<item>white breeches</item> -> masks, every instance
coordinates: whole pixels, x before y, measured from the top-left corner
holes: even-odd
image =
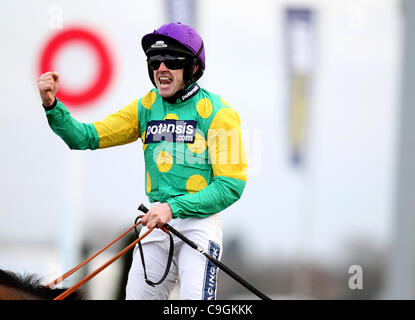
[[[133,261],[129,272],[126,290],[126,300],[163,300],[168,299],[171,291],[179,280],[180,286],[180,300],[210,300],[216,298],[217,280],[218,268],[204,256],[172,234],[174,242],[174,252],[169,274],[162,283],[153,287],[145,282],[144,273],[140,253],[137,245],[134,250]],[[222,255],[222,223],[220,213],[204,218],[172,219],[169,224],[188,238],[213,257],[220,259]],[[155,229],[141,241],[144,255],[147,275],[149,280],[156,282],[160,280],[165,271],[170,244],[169,236],[160,229]],[[149,229],[142,227],[141,234]]]

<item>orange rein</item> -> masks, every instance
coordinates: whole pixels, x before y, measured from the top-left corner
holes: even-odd
[[[134,241],[105,263],[100,267],[71,287],[69,288],[61,294],[57,296],[54,300],[62,300],[75,291],[115,261],[131,249],[152,231],[153,231],[154,227],[152,227],[140,237]],[[138,226],[141,222],[141,220],[138,222],[122,234],[108,244],[103,248],[70,270],[60,277],[49,283],[46,287],[52,288],[78,270],[83,266],[93,259],[123,237],[132,230]],[[166,228],[161,228],[164,232],[168,233],[169,232]],[[138,217],[142,218],[143,214]]]

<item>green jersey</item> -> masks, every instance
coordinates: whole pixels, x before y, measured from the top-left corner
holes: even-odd
[[[49,124],[53,131],[63,139],[71,149],[97,149],[121,145],[141,139],[144,152],[145,166],[145,189],[150,202],[168,202],[172,210],[173,218],[204,217],[221,211],[239,199],[245,186],[247,177],[247,163],[246,154],[241,135],[239,114],[220,97],[201,88],[195,82],[178,100],[168,102],[159,95],[157,89],[153,89],[140,99],[135,100],[124,108],[100,121],[87,124],[79,122],[73,118],[63,104],[56,99],[54,106],[45,109]]]

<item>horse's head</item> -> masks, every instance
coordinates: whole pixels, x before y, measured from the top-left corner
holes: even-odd
[[[27,275],[21,276],[9,271],[4,271],[0,269],[0,300],[52,300],[67,289],[52,289],[42,285],[40,279],[33,275]],[[83,300],[83,295],[80,291],[75,291],[66,298],[68,300]]]

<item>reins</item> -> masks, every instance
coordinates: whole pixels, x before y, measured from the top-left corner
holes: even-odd
[[[173,255],[174,245],[171,234],[173,234],[179,238],[188,245],[204,256],[231,277],[247,289],[263,300],[272,300],[249,283],[217,259],[206,252],[195,243],[186,237],[167,223],[163,227],[159,228],[170,236],[170,250],[166,269],[164,274],[160,280],[156,282],[150,281],[147,277],[145,266],[144,257],[140,241],[150,233],[153,231],[154,227],[148,229],[144,234],[139,237],[138,236],[137,226],[141,225],[141,220],[137,222],[138,219],[143,217],[143,215],[139,215],[135,221],[133,226],[108,244],[103,248],[82,262],[81,263],[47,285],[47,287],[52,288],[86,264],[123,237],[129,232],[134,229],[138,238],[105,263],[100,267],[58,296],[53,300],[62,300],[75,291],[131,249],[137,244],[140,250],[141,258],[145,276],[145,280],[149,285],[154,286],[160,284],[166,277],[169,271]],[[148,209],[142,204],[137,208],[144,213],[147,213]]]
[[[132,243],[127,246],[112,258],[110,259],[100,267],[71,287],[69,288],[61,294],[57,296],[54,300],[62,300],[75,291],[119,258],[131,249],[151,232],[153,231],[154,227],[147,230],[142,236],[138,237],[138,233],[136,228],[141,224],[141,220],[137,222],[137,219],[143,217],[143,214],[137,217],[134,225],[127,230],[100,250],[58,278],[48,284],[47,283],[47,287],[52,288],[65,279],[78,270],[93,259],[111,246],[122,238],[132,230],[135,229],[137,237]],[[170,234],[168,230],[162,227],[161,229],[168,234]]]
[[[220,269],[247,289],[263,300],[272,300],[268,296],[263,293],[249,283],[224,264],[214,257],[210,255],[201,248],[195,243],[180,232],[171,226],[167,222],[162,228],[166,229],[172,233],[179,238],[188,245],[204,256],[213,263]],[[144,213],[148,213],[148,210],[142,203],[138,209]]]

